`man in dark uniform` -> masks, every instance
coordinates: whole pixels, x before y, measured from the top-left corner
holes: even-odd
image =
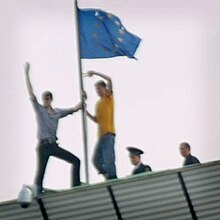
[[[135,166],[135,168],[132,173],[133,174],[138,174],[140,173],[152,171],[151,167],[148,165],[144,165],[141,161],[141,154],[145,153],[141,150],[137,148],[133,147],[127,147],[128,152],[129,150],[129,155],[131,163]]]
[[[200,161],[194,156],[192,156],[190,150],[191,152],[191,148],[190,145],[186,142],[182,142],[184,143],[180,143],[180,153],[185,159],[185,160],[183,164],[183,166],[191,165],[196,164],[200,164]]]

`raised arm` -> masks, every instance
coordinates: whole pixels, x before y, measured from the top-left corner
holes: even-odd
[[[90,78],[91,77],[94,75],[98,76],[106,80],[107,82],[108,90],[111,94],[112,93],[113,85],[112,86],[112,81],[111,77],[108,76],[102,73],[101,73],[91,70],[92,71],[88,71],[87,74]]]
[[[30,79],[29,75],[30,65],[27,61],[24,66],[24,70],[26,77],[26,82],[28,90],[29,95],[31,99],[34,99],[35,98],[35,94],[34,94],[32,85]]]

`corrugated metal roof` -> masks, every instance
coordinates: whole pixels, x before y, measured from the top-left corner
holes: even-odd
[[[184,170],[182,173],[183,177],[193,205],[194,209],[199,220],[220,220],[220,164],[214,163],[204,167],[195,167],[194,169]]]
[[[132,220],[136,218],[139,220],[145,219],[150,220],[161,220],[165,219],[186,220],[191,220],[191,216],[184,196],[178,179],[176,173],[171,173],[158,176],[154,176],[147,178],[138,181],[134,180],[130,182],[113,186],[113,190],[119,207],[122,214],[123,219]]]
[[[204,220],[220,220],[220,161],[205,164],[192,166],[180,169],[144,174],[122,179],[94,185],[80,187],[72,189],[53,193],[43,196],[42,201],[49,220],[119,220],[136,220],[189,220],[193,219]],[[39,205],[34,200],[30,207],[26,209],[22,209],[14,200],[0,205],[0,220],[41,220],[43,219]],[[112,194],[109,192],[111,188]]]
[[[49,219],[56,220],[65,219],[65,220],[69,219],[80,220],[102,219],[111,220],[117,220],[117,216],[116,216],[114,208],[106,188],[102,186],[103,187],[97,187],[85,188],[84,190],[59,193],[53,196],[45,198],[43,201],[49,217]]]
[[[0,204],[0,220],[43,220],[43,218],[40,211],[39,212],[39,207],[36,201],[33,201],[31,205],[27,209],[23,209],[15,202],[17,201],[13,201],[8,203],[2,204]]]

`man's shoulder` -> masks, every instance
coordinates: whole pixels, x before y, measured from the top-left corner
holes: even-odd
[[[198,159],[196,157],[190,154],[188,157],[188,158],[193,159]]]
[[[151,167],[148,165],[144,164],[145,170],[146,171],[152,171]]]
[[[192,155],[191,156],[194,161],[195,161],[199,162],[198,158]]]
[[[111,90],[107,90],[107,96],[113,96],[113,91]]]
[[[184,165],[190,165],[200,163],[200,161],[194,156],[190,154],[186,159]]]
[[[36,97],[37,96],[34,96],[30,98],[30,100],[33,104],[35,107],[39,108],[43,108],[43,107],[38,101]]]
[[[151,171],[151,169],[149,165],[144,165],[146,164],[141,163],[136,170],[134,170],[133,174],[137,174],[146,172]]]
[[[137,169],[143,172],[146,170],[146,167],[142,162]]]
[[[108,93],[104,96],[100,98],[97,102],[98,103],[102,102],[103,101],[110,101],[108,100],[113,101],[114,99],[114,97],[112,92],[110,93]]]
[[[112,100],[113,102],[114,98],[113,91],[108,91],[107,95],[104,97],[107,98],[108,100]]]
[[[63,109],[62,108],[54,107],[53,110],[54,113],[58,113],[63,111]]]

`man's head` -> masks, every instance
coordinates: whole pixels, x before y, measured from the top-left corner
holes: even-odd
[[[106,95],[107,91],[107,86],[105,82],[101,80],[102,81],[98,81],[95,85],[96,91],[98,95],[98,96],[102,97]]]
[[[45,91],[42,95],[43,106],[46,107],[52,106],[51,105],[51,103],[53,99],[53,96],[51,92],[49,91]]]
[[[189,144],[187,142],[184,142],[180,143],[179,147],[180,145],[180,153],[183,157],[187,157],[190,153],[191,148]]]
[[[137,148],[133,147],[127,147],[127,149],[129,152],[129,157],[132,165],[136,166],[137,165],[141,162],[141,154],[145,153],[141,150]]]
[[[137,165],[141,162],[141,156],[139,155],[132,155],[134,156],[129,156],[130,160],[132,165],[136,166]]]

